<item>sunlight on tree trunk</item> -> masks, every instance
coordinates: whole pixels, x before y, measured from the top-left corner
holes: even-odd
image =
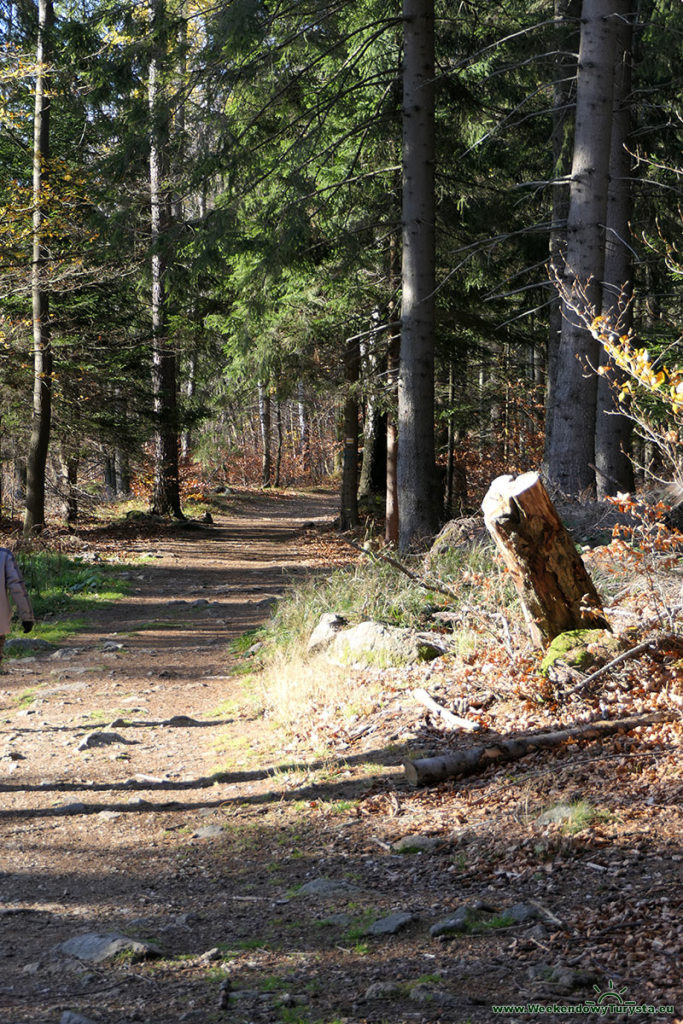
[[[46,187],[49,168],[50,112],[50,100],[47,82],[47,73],[50,56],[50,34],[54,20],[52,0],[39,0],[38,15],[38,39],[36,53],[37,71],[35,89],[33,172],[32,270],[31,274],[34,372],[33,408],[32,425],[27,464],[26,506],[23,527],[25,536],[41,531],[45,524],[45,474],[51,427],[52,387],[52,372],[53,360],[50,327],[49,298],[46,279],[48,252],[44,239],[46,229],[45,220]]]
[[[435,161],[434,107],[434,0],[404,0],[403,131],[403,184],[402,319],[398,406],[398,435],[399,548],[404,551],[432,536],[437,526],[435,495],[434,430],[435,211],[434,181]]]

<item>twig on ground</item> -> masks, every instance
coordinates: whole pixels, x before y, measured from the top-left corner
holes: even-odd
[[[650,649],[654,650],[665,642],[680,639],[675,635],[668,635],[664,637],[651,639],[621,653],[609,662],[586,677],[578,684],[566,692],[564,696],[571,696],[581,691],[588,685],[604,675],[616,666],[634,658],[640,654]]]
[[[420,687],[413,689],[412,694],[415,700],[422,704],[432,712],[439,715],[445,722],[453,728],[458,728],[470,732],[478,731],[481,728],[479,724],[468,719],[462,718],[453,714],[445,708],[440,705],[429,695],[425,689]]]

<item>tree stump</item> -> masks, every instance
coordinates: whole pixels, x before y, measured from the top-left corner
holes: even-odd
[[[510,475],[500,476],[493,481],[482,504],[485,523],[511,574],[520,598],[532,641],[541,647],[559,634],[571,630],[587,628],[611,628],[604,617],[601,601],[571,537],[561,521],[537,473],[529,472],[516,477]]]

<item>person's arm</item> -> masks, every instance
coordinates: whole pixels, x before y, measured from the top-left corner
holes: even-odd
[[[10,554],[7,559],[5,576],[7,588],[16,607],[25,632],[29,632],[34,622],[34,614],[24,581],[13,555]]]

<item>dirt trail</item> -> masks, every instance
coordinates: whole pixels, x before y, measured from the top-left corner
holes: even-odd
[[[55,945],[81,932],[125,932],[151,908],[165,919],[146,926],[176,946],[178,932],[203,951],[195,879],[184,879],[177,863],[192,836],[221,808],[264,787],[271,765],[258,765],[258,725],[226,711],[240,708],[240,678],[230,678],[229,640],[264,622],[272,603],[298,575],[322,570],[311,545],[303,543],[303,535],[334,520],[336,500],[329,494],[258,497],[242,495],[212,527],[129,543],[130,557],[145,557],[131,572],[131,595],[91,619],[87,630],[68,640],[56,656],[9,662],[0,682],[0,927],[0,1020],[55,1021],[63,1007],[94,1015],[94,1020],[177,1020],[179,1011],[168,1012],[148,996],[149,981],[135,994],[125,976],[127,994],[109,998],[109,1012],[103,1012],[101,986],[111,989],[111,978],[54,954]],[[256,767],[216,777],[223,748],[242,743],[244,758]]]
[[[614,989],[651,1005],[672,1004],[680,995],[680,773],[673,729],[642,737],[631,758],[630,738],[552,754],[454,786],[414,792],[405,787],[400,766],[404,755],[445,739],[410,697],[410,686],[426,684],[449,700],[454,682],[448,667],[426,666],[383,679],[383,693],[352,735],[328,721],[328,753],[298,759],[259,711],[228,641],[264,620],[271,604],[299,574],[328,572],[335,541],[321,554],[321,530],[337,513],[333,495],[230,496],[214,527],[128,541],[131,555],[146,557],[130,570],[131,594],[97,616],[54,656],[12,663],[0,682],[0,1024],[210,1024],[224,1020],[244,1024],[480,1024],[531,1019],[527,1002],[577,1004]],[[541,824],[540,810],[580,797],[605,812],[578,834]],[[468,908],[489,907],[488,924],[438,942],[429,929]],[[509,728],[502,683],[495,700],[501,733]],[[668,1010],[648,1017],[669,1024],[675,1015]],[[558,1011],[555,1020],[574,1020],[575,1014]]]

